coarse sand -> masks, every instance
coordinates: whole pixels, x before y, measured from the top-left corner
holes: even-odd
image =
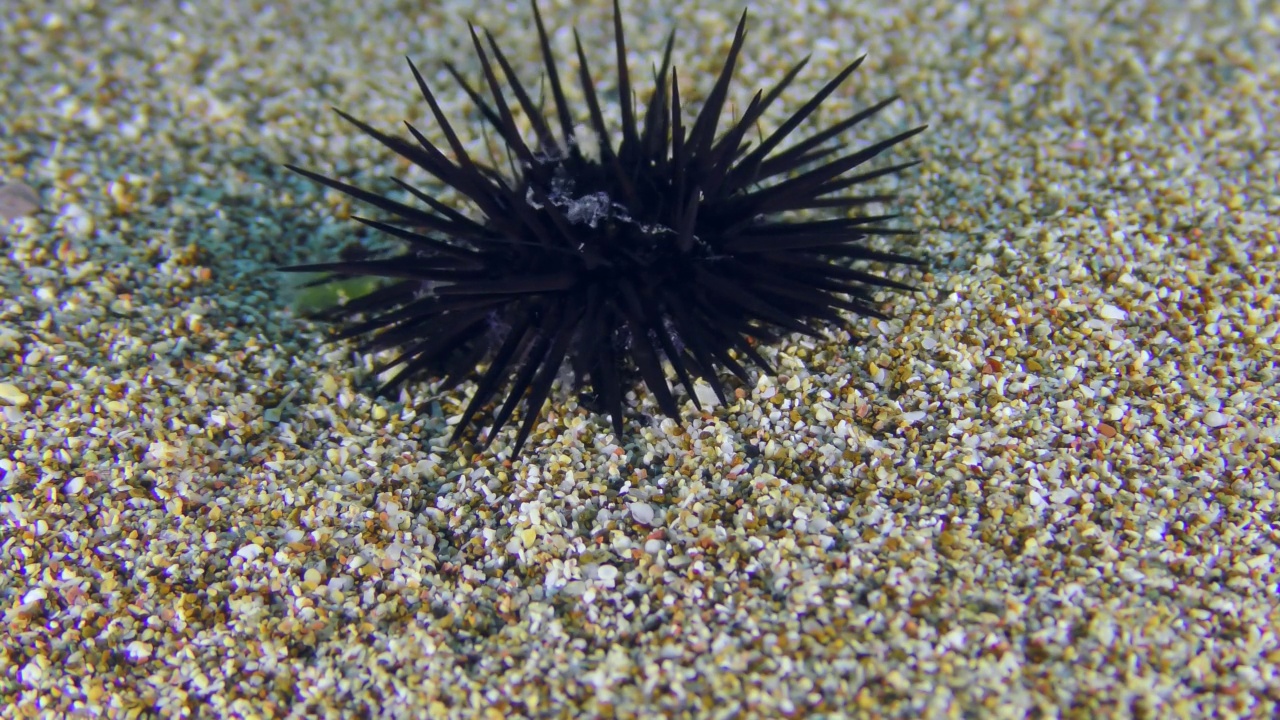
[[[110,2],[6,0],[0,19],[0,170],[8,219],[0,218],[0,716],[9,717],[1200,717],[1274,717],[1280,704],[1277,317],[1280,215],[1280,9],[1271,2],[874,0],[756,4],[731,98],[735,111],[807,53],[812,61],[762,125],[774,125],[857,55],[868,59],[809,125],[820,128],[894,92],[903,98],[849,137],[856,145],[927,121],[931,128],[891,157],[923,164],[883,184],[919,235],[884,244],[929,260],[927,271],[894,272],[923,291],[881,295],[892,320],[854,320],[860,343],[843,333],[763,347],[781,373],[732,386],[731,404],[670,421],[637,389],[625,437],[560,390],[519,458],[509,456],[511,429],[487,451],[443,443],[471,389],[418,384],[402,397],[376,397],[372,365],[298,310],[299,289],[275,266],[328,259],[369,234],[349,219],[352,203],[281,168],[286,161],[388,190],[390,177],[424,178],[328,110],[335,105],[385,129],[408,119],[434,133],[403,56],[422,68],[476,154],[488,152],[478,113],[443,71],[446,60],[478,79],[465,21],[492,29],[530,84],[540,73],[530,10],[521,2]],[[625,1],[632,74],[644,98],[668,28],[678,24],[675,64],[693,102],[711,86],[742,4]],[[575,24],[605,95],[614,76],[609,3],[541,3],[568,78]]]

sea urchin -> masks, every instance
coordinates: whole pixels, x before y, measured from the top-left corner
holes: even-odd
[[[457,209],[398,179],[393,180],[421,205],[412,205],[290,165],[290,169],[390,215],[380,220],[355,218],[365,225],[404,241],[407,249],[395,256],[296,266],[286,270],[328,273],[325,278],[369,276],[394,280],[321,314],[348,322],[338,338],[364,337],[361,351],[398,350],[379,372],[398,367],[382,389],[394,388],[418,376],[441,377],[446,388],[471,378],[477,384],[450,441],[479,432],[477,417],[489,403],[505,395],[491,426],[490,441],[524,401],[514,453],[525,443],[563,365],[572,371],[576,391],[590,391],[621,436],[626,379],[637,372],[666,416],[680,416],[664,370],[664,360],[699,410],[694,378],[705,380],[724,403],[720,368],[746,380],[742,357],[773,373],[753,344],[792,331],[817,336],[816,321],[844,327],[841,310],[880,318],[871,294],[876,287],[909,287],[849,265],[849,260],[914,264],[913,258],[869,249],[867,237],[907,232],[879,225],[895,215],[856,215],[857,209],[892,198],[885,195],[841,195],[843,191],[912,166],[911,162],[851,173],[924,129],[919,127],[847,153],[836,139],[892,102],[890,97],[831,126],[781,146],[862,61],[854,60],[775,129],[752,144],[746,136],[806,64],[799,61],[770,91],[757,93],[735,121],[718,133],[745,32],[744,11],[722,69],[693,121],[688,123],[670,58],[675,31],[669,36],[652,93],[642,111],[634,103],[620,12],[614,0],[614,27],[621,134],[615,144],[607,130],[596,85],[576,31],[578,73],[588,113],[585,133],[570,108],[536,2],[532,6],[555,116],[544,114],[490,33],[470,29],[487,96],[451,65],[444,66],[509,150],[510,173],[470,156],[416,66],[409,66],[448,146],[437,145],[407,122],[410,138],[388,135],[338,110],[342,118],[459,193],[473,208]],[[578,135],[593,134],[594,152]],[[533,138],[520,131],[520,115]]]

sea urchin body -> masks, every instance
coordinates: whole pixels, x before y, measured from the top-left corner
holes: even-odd
[[[490,33],[470,30],[487,93],[468,83],[452,65],[447,69],[506,146],[512,161],[509,173],[470,156],[417,68],[409,65],[445,141],[439,146],[406,122],[410,138],[385,134],[340,111],[343,118],[457,192],[473,207],[457,209],[398,179],[413,205],[299,168],[290,169],[387,213],[383,220],[356,219],[405,242],[405,252],[391,257],[299,266],[287,269],[386,278],[392,282],[327,311],[330,318],[347,321],[340,338],[364,337],[363,351],[398,350],[382,369],[398,368],[383,387],[395,387],[416,377],[443,377],[446,387],[471,379],[477,384],[450,441],[479,432],[477,418],[488,404],[501,399],[489,439],[524,405],[513,453],[525,443],[563,365],[572,370],[575,387],[593,392],[620,435],[627,378],[637,373],[667,416],[679,417],[679,407],[666,378],[664,360],[696,406],[695,379],[701,378],[724,400],[719,370],[747,379],[746,360],[772,372],[753,341],[775,341],[784,331],[818,335],[818,324],[845,325],[840,311],[879,317],[871,295],[877,287],[908,287],[850,265],[850,261],[913,263],[912,258],[868,249],[869,236],[904,233],[879,224],[895,216],[858,215],[857,210],[890,197],[842,193],[915,163],[863,169],[870,160],[923,130],[913,129],[850,152],[837,139],[891,102],[891,98],[781,147],[811,114],[861,63],[854,60],[769,134],[750,142],[748,134],[806,64],[801,60],[770,91],[757,93],[736,119],[720,132],[732,73],[743,45],[746,13],[739,23],[722,69],[696,116],[688,123],[671,61],[672,33],[655,77],[655,89],[642,109],[634,106],[620,14],[615,1],[614,20],[621,127],[616,144],[606,128],[596,85],[576,33],[578,73],[597,150],[586,152],[535,3],[533,9],[554,115],[545,115]],[[533,137],[519,131],[521,114]]]

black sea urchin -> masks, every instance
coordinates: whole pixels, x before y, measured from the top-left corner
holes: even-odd
[[[605,127],[600,97],[576,32],[578,71],[596,151],[583,148],[536,2],[533,11],[555,116],[545,116],[490,33],[470,32],[489,96],[467,82],[452,64],[445,66],[509,150],[510,174],[470,156],[416,67],[409,66],[448,146],[438,146],[406,122],[411,139],[385,134],[338,110],[346,120],[466,198],[473,214],[448,206],[424,190],[393,180],[422,205],[411,205],[293,166],[289,169],[390,214],[382,220],[356,219],[407,244],[403,254],[287,268],[396,280],[324,313],[348,323],[339,338],[365,336],[362,351],[399,350],[382,369],[401,366],[382,388],[392,388],[418,376],[443,377],[446,388],[472,378],[477,385],[450,442],[464,438],[486,404],[506,394],[490,431],[490,440],[525,400],[514,452],[524,444],[566,361],[578,390],[591,389],[621,436],[626,376],[637,372],[666,416],[679,417],[679,408],[665,376],[664,359],[697,407],[694,378],[705,379],[724,403],[720,367],[746,380],[740,356],[772,373],[753,340],[775,341],[786,330],[817,336],[816,321],[844,326],[839,310],[879,317],[871,296],[875,287],[910,288],[847,264],[851,259],[914,264],[910,257],[874,251],[864,244],[869,236],[905,233],[878,224],[894,215],[855,215],[855,209],[890,198],[883,195],[839,196],[840,192],[914,165],[910,162],[849,174],[925,128],[913,129],[845,154],[836,139],[895,99],[879,102],[827,128],[779,147],[860,64],[859,57],[781,124],[753,145],[746,136],[806,63],[797,63],[772,90],[757,93],[734,123],[718,134],[730,82],[744,40],[746,12],[738,25],[726,60],[699,113],[687,124],[670,58],[674,33],[669,37],[642,120],[634,101],[620,12],[615,0],[614,21],[621,134],[616,145]],[[796,211],[825,211],[832,218],[786,218]],[[521,114],[533,135],[531,143],[518,128]]]

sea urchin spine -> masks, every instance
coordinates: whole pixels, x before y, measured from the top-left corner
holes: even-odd
[[[442,377],[446,388],[471,378],[477,384],[450,442],[478,430],[477,417],[490,402],[503,397],[490,431],[490,441],[524,401],[514,453],[529,436],[563,364],[573,371],[575,389],[595,392],[621,436],[626,375],[637,372],[666,416],[681,414],[664,372],[664,359],[696,407],[695,378],[705,380],[724,403],[720,368],[746,380],[742,357],[773,373],[752,341],[772,342],[787,331],[818,335],[815,321],[844,327],[841,310],[881,318],[871,296],[876,287],[911,288],[849,265],[849,260],[915,264],[911,257],[871,250],[865,243],[870,236],[908,233],[880,225],[894,215],[857,215],[856,210],[892,196],[840,194],[916,163],[855,170],[924,129],[919,127],[847,153],[836,139],[892,102],[893,97],[781,147],[862,61],[854,60],[769,134],[752,146],[746,135],[806,65],[801,60],[768,92],[757,92],[736,121],[719,133],[730,81],[745,38],[746,12],[741,16],[725,63],[700,110],[688,125],[671,60],[674,31],[670,35],[644,112],[634,106],[620,11],[615,0],[614,21],[621,134],[615,145],[606,129],[599,95],[577,32],[578,74],[597,151],[584,151],[536,2],[533,11],[555,116],[545,116],[490,33],[470,31],[488,95],[445,66],[509,150],[511,174],[470,156],[416,66],[409,67],[446,143],[440,147],[406,122],[410,138],[388,135],[338,110],[344,119],[460,194],[473,206],[467,212],[444,204],[424,190],[393,180],[421,205],[413,205],[296,167],[290,169],[389,214],[381,220],[355,219],[405,242],[407,250],[394,256],[297,266],[287,270],[394,279],[382,287],[325,311],[327,317],[348,322],[339,338],[364,337],[361,351],[399,350],[379,371],[399,366],[383,387],[384,391],[419,376]],[[800,211],[822,211],[836,217],[795,219]],[[532,143],[517,129],[520,114],[532,130]]]

